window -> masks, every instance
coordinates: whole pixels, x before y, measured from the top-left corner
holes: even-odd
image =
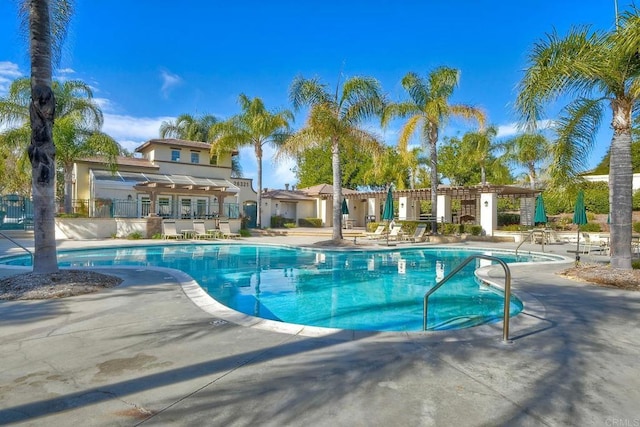
[[[191,212],[192,211],[191,204],[191,199],[182,199],[181,202],[181,208],[180,217],[183,219],[189,219],[192,217]]]
[[[206,217],[207,213],[207,200],[205,199],[198,199],[196,202],[196,214],[195,212],[196,218],[202,219]]]
[[[178,149],[172,149],[171,152],[171,161],[175,162],[179,162],[180,160],[180,150]]]
[[[172,217],[172,213],[171,202],[170,198],[166,197],[158,197],[157,201],[158,205],[158,215],[164,218]]]
[[[199,153],[197,152],[191,152],[191,163],[196,164],[200,163],[199,162]]]

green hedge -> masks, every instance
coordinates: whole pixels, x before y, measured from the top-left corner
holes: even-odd
[[[295,225],[295,219],[287,218],[282,217],[284,216],[273,216],[272,215],[270,224],[271,228],[284,228],[286,223],[294,223]]]
[[[298,221],[298,226],[302,227],[306,227],[321,228],[322,226],[322,219],[320,218],[300,218]]]
[[[510,213],[502,213],[498,212],[497,217],[497,223],[498,227],[501,227],[509,225],[519,225],[520,223],[520,214]]]

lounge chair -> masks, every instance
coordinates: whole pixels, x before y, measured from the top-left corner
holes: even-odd
[[[395,225],[391,230],[387,236],[388,240],[394,240],[399,241],[402,237],[402,227],[398,225]]]
[[[379,225],[373,233],[366,233],[367,238],[373,240],[380,239],[384,236],[384,232],[386,228],[385,225]]]
[[[223,238],[239,238],[241,234],[231,232],[230,228],[229,223],[223,223],[222,221],[219,225],[220,233]]]
[[[163,221],[162,224],[162,236],[161,234],[162,239],[182,239],[183,235],[176,230],[176,225],[175,221]]]
[[[203,221],[195,221],[193,222],[194,232],[194,237],[197,239],[214,239],[215,235],[211,233],[206,230],[205,225]]]
[[[407,240],[415,243],[417,242],[421,242],[424,240],[426,231],[426,224],[418,224],[413,235],[409,236],[407,236]]]

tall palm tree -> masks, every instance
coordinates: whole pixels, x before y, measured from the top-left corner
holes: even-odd
[[[480,124],[480,128],[484,127],[485,115],[477,108],[472,106],[459,104],[453,105],[449,104],[449,100],[458,84],[460,75],[459,70],[447,67],[440,67],[430,72],[426,79],[422,79],[416,73],[410,72],[403,77],[401,84],[408,94],[410,99],[404,102],[390,104],[385,110],[381,121],[385,127],[393,118],[408,118],[400,133],[398,146],[401,151],[406,151],[411,137],[417,130],[421,136],[423,147],[430,149],[431,213],[434,219],[437,215],[437,188],[438,184],[437,155],[437,145],[441,130],[450,116],[456,116],[464,118],[476,118]],[[434,221],[432,225],[432,232],[437,234],[437,225]]]
[[[64,204],[65,212],[70,213],[72,209],[72,175],[73,163],[80,158],[99,155],[105,156],[112,170],[116,168],[116,158],[121,149],[118,143],[113,139],[100,131],[103,123],[102,111],[94,100],[92,90],[86,83],[76,80],[71,80],[63,82],[53,81],[51,86],[55,99],[55,107],[53,131],[53,136],[56,143],[55,149],[58,162],[62,167],[64,175]],[[0,100],[0,122],[16,125],[29,126],[29,102],[30,82],[28,78],[16,79],[11,85],[8,96]],[[7,134],[7,139],[21,146],[26,144],[27,139],[20,140]],[[13,129],[9,129],[12,135],[17,134]]]
[[[253,146],[257,162],[258,193],[257,198],[257,227],[261,228],[262,165],[264,145],[279,146],[289,135],[290,123],[293,119],[293,114],[287,110],[272,112],[268,111],[260,98],[251,99],[244,94],[239,94],[239,102],[242,112],[224,121],[213,125],[210,130],[210,137],[213,141],[211,149],[212,153],[218,155],[223,152],[227,152],[238,149],[244,146]]]
[[[163,121],[160,128],[160,138],[174,138],[191,141],[207,142],[210,128],[219,121],[214,115],[204,115],[197,118],[189,114],[182,114],[176,118],[174,122],[168,121]]]
[[[63,0],[24,0],[22,12],[28,19],[28,31],[30,44],[31,82],[31,95],[30,118],[32,134],[28,152],[32,167],[34,215],[34,251],[33,272],[38,273],[49,273],[58,271],[55,232],[55,149],[52,132],[55,110],[55,98],[51,88],[52,72],[52,47],[57,45],[56,41],[62,40],[72,12],[71,1]]]
[[[535,189],[538,177],[538,170],[540,164],[549,158],[551,145],[547,138],[540,133],[523,133],[504,142],[502,146],[506,149],[505,156],[506,160],[509,162],[525,168],[531,189]]]
[[[541,117],[543,103],[568,95],[576,98],[564,108],[558,121],[557,133],[558,137],[553,150],[553,168],[549,171],[552,177],[572,178],[585,168],[588,155],[595,143],[595,136],[607,105],[611,108],[613,135],[610,150],[610,162],[609,183],[611,204],[614,208],[611,212],[611,243],[612,251],[611,264],[613,268],[631,269],[632,201],[632,177],[631,144],[632,113],[637,106],[640,95],[640,58],[637,47],[640,40],[640,16],[635,12],[626,14],[621,18],[619,28],[610,32],[592,32],[587,28],[572,28],[564,38],[553,32],[535,44],[529,56],[529,65],[519,86],[517,106],[524,122],[530,124],[535,123]]]
[[[372,153],[382,152],[382,145],[375,136],[359,127],[364,120],[382,114],[385,103],[379,82],[371,77],[353,77],[346,80],[333,91],[316,79],[308,79],[298,76],[293,80],[288,95],[296,111],[305,106],[311,107],[305,125],[281,146],[281,154],[293,155],[324,142],[329,142],[331,146],[333,181],[332,240],[337,241],[342,239],[342,179],[340,159],[340,146],[349,144],[360,147]]]
[[[496,147],[493,143],[493,139],[497,136],[497,129],[493,126],[491,126],[486,129],[476,132],[467,132],[463,137],[463,143],[466,143],[471,149],[468,154],[470,162],[480,165],[481,177],[481,184],[485,185],[487,181],[486,176],[486,171],[490,163],[493,159],[492,154]]]

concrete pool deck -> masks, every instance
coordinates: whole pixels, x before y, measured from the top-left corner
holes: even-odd
[[[640,426],[640,293],[600,287],[565,279],[555,274],[570,264],[512,266],[513,292],[525,299],[525,311],[511,321],[511,344],[501,343],[501,323],[461,331],[397,334],[335,332],[316,337],[237,325],[203,311],[187,296],[188,276],[166,269],[110,269],[106,272],[123,277],[123,285],[94,294],[47,301],[0,301],[0,424],[63,426],[164,425],[370,426],[375,425],[577,425]],[[325,237],[248,237],[244,242],[300,245]],[[108,245],[129,245],[129,241],[108,240],[102,241],[60,241],[59,249]],[[462,245],[515,249],[516,243],[468,243]],[[9,242],[0,238],[0,256],[20,252]],[[567,256],[568,245],[550,245],[545,250]],[[34,243],[27,234],[17,240],[29,248]],[[18,273],[18,269],[2,267],[0,276]],[[607,259],[599,255],[582,258],[588,263]],[[538,251],[541,246],[525,245],[524,250]]]

